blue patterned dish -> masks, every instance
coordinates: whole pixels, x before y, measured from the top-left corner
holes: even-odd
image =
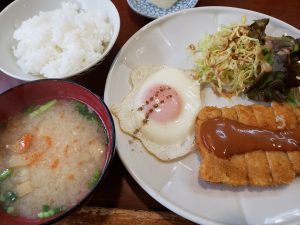
[[[151,18],[157,18],[168,14],[174,12],[193,7],[197,4],[198,0],[178,0],[174,5],[167,9],[160,8],[150,3],[146,0],[127,0],[128,3],[131,8],[137,13],[146,17]]]

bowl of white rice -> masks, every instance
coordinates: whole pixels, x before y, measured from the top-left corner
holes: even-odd
[[[1,54],[0,63],[0,70],[8,75],[21,80],[29,81],[52,78],[63,79],[78,75],[101,63],[112,48],[117,39],[120,28],[120,18],[117,10],[113,3],[109,0],[15,0],[0,13],[0,25],[1,29],[0,44],[0,50]]]

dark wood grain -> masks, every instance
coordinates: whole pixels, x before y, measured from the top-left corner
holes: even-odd
[[[142,225],[191,225],[194,224],[172,213],[168,212],[159,212],[139,210],[117,209],[112,209],[96,207],[83,207],[80,211],[74,213],[56,224],[59,225],[76,225],[80,223],[82,225],[89,225],[93,224],[104,225],[135,225],[133,224]]]
[[[132,209],[163,211],[168,210],[154,200],[144,191],[140,187],[131,177],[122,164],[117,154],[110,170],[102,184],[89,201],[87,205],[97,207],[106,207]],[[118,52],[127,40],[138,30],[151,21],[151,20],[143,17],[132,11],[125,0],[113,0],[120,14],[121,20],[121,27],[119,36],[115,45],[103,63],[82,77],[75,78],[74,81],[83,85],[95,92],[100,96],[103,96],[105,83],[108,72],[113,61]],[[208,6],[226,6],[237,7],[256,11],[270,15],[286,22],[299,29],[300,29],[300,0],[242,0],[199,0],[197,7]],[[92,219],[87,216],[82,216],[87,211],[80,211],[62,221],[60,224],[96,224],[98,219]],[[18,80],[11,78],[0,72],[0,93],[22,82]],[[1,8],[10,3],[10,0],[1,0]],[[197,21],[192,25],[196,27]],[[175,222],[171,224],[181,224]],[[101,214],[98,218],[102,218]],[[72,221],[77,220],[74,223]]]

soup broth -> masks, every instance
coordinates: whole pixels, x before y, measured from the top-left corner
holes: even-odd
[[[76,101],[66,100],[52,100],[41,106],[32,108],[31,107],[25,112],[11,118],[3,125],[0,134],[0,204],[5,211],[13,215],[21,216],[31,218],[43,218],[52,216],[73,206],[85,196],[97,182],[106,157],[106,138],[104,129],[99,118],[86,106]]]

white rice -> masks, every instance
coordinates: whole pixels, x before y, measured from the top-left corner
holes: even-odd
[[[99,13],[92,13],[81,10],[77,4],[68,2],[62,2],[62,8],[53,11],[41,12],[37,15],[23,22],[19,28],[14,32],[13,36],[18,42],[17,46],[13,48],[13,53],[17,59],[17,63],[24,72],[34,75],[41,75],[50,78],[60,78],[77,71],[85,67],[94,62],[101,57],[111,38],[113,28],[107,17]]]

